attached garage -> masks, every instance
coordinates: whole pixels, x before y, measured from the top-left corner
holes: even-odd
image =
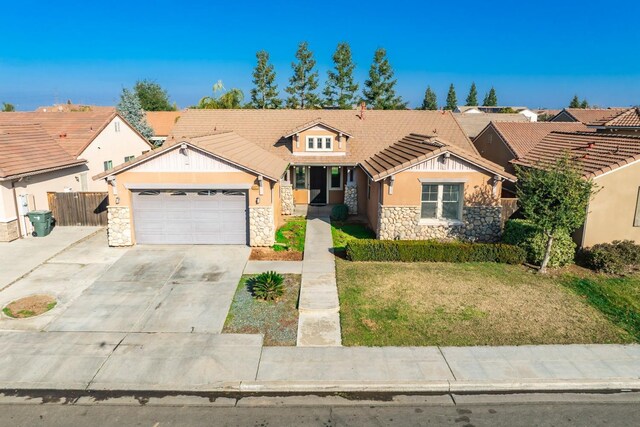
[[[133,197],[134,228],[137,243],[143,244],[248,244],[248,196],[247,191],[218,189],[192,190],[146,190],[134,190]]]

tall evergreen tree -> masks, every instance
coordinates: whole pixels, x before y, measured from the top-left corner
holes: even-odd
[[[477,106],[478,104],[477,93],[477,89],[475,83],[476,82],[472,82],[469,93],[466,99],[466,106]]]
[[[455,110],[457,107],[457,98],[455,90],[453,83],[451,83],[448,93],[446,101],[446,106],[443,108],[446,110]]]
[[[437,98],[435,92],[428,86],[426,90],[421,109],[424,110],[437,110],[438,106],[437,105]]]
[[[335,107],[342,109],[351,109],[357,101],[356,95],[359,85],[354,81],[353,72],[355,68],[352,58],[351,49],[347,42],[339,43],[333,56],[334,66],[334,70],[329,70],[326,86],[323,92],[326,106]]]
[[[572,99],[568,107],[571,108],[580,108],[580,101],[577,94],[572,98]]]
[[[251,104],[253,108],[262,109],[268,109],[279,108],[282,102],[278,97],[277,85],[275,82],[276,75],[273,64],[269,64],[269,53],[263,50],[256,53],[257,64],[253,72],[253,81],[254,87],[250,90],[251,98]]]
[[[141,134],[148,139],[153,136],[153,131],[147,122],[145,113],[141,106],[139,98],[130,90],[126,88],[123,88],[120,101],[117,105],[116,108],[119,114],[133,127]]]
[[[318,96],[315,92],[318,86],[318,73],[315,69],[316,62],[313,58],[313,54],[308,48],[308,42],[301,42],[295,55],[298,63],[292,62],[293,75],[289,80],[289,86],[284,90],[292,96],[287,98],[287,108],[298,108],[302,109],[309,108],[317,108],[320,104],[320,100]]]
[[[142,109],[146,111],[172,111],[177,110],[175,106],[171,104],[167,91],[161,87],[158,83],[146,79],[137,81],[133,89],[140,102]]]
[[[363,90],[364,101],[373,108],[386,110],[397,109],[405,109],[407,104],[402,100],[401,96],[396,95],[395,88],[397,81],[394,77],[394,72],[387,58],[385,48],[379,48],[375,51],[372,64],[369,71],[369,78],[364,82],[365,87]]]
[[[483,106],[497,106],[498,104],[497,96],[494,87],[491,87],[490,91],[485,95],[483,103]]]
[[[585,109],[589,108],[589,104],[587,100],[585,99],[583,99],[580,104],[580,108]]]

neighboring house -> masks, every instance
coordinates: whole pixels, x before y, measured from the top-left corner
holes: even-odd
[[[622,112],[611,118],[605,118],[589,123],[589,127],[594,129],[599,132],[610,132],[618,134],[625,134],[635,136],[640,136],[640,107],[634,107]]]
[[[150,141],[156,146],[161,146],[164,142],[179,119],[182,113],[181,111],[154,111],[152,112],[146,112],[147,123],[153,130],[153,136]]]
[[[30,232],[30,225],[24,216],[29,210],[47,208],[47,191],[64,191],[77,185],[77,177],[88,172],[87,160],[77,158],[64,150],[44,128],[37,124],[16,125],[0,124],[0,242],[10,241],[26,235]]]
[[[93,105],[75,104],[67,103],[65,104],[55,104],[51,106],[42,106],[37,108],[34,112],[97,112],[114,111],[116,108],[109,106],[99,106]]]
[[[512,111],[518,114],[524,115],[529,121],[534,122],[538,120],[538,114],[526,107],[520,106],[458,106],[454,111],[455,113],[468,114],[511,114],[504,111]]]
[[[565,108],[548,121],[555,122],[578,122],[586,124],[603,120],[607,120],[612,118],[629,109],[627,108],[617,108],[595,109]]]
[[[499,166],[481,158],[450,112],[431,111],[331,110],[186,110],[162,147],[95,177],[110,182],[109,241],[114,247],[139,243],[220,243],[271,246],[282,215],[292,215],[295,205],[347,204],[351,214],[360,214],[381,239],[465,238],[471,240],[496,240],[501,232],[500,196],[502,181],[515,179]]]
[[[453,113],[456,119],[465,132],[468,137],[472,140],[490,123],[495,121],[514,122],[529,122],[529,120],[526,116],[519,114],[488,113],[478,114],[471,114]]]
[[[74,184],[68,187],[68,191],[106,191],[107,187],[104,183],[91,180],[92,176],[131,159],[151,149],[152,145],[148,142],[112,109],[96,112],[69,112],[65,113],[53,112],[17,112],[0,114],[0,125],[25,124],[38,124],[73,158],[86,160],[86,170],[77,174]],[[35,209],[45,209],[47,205],[38,204]],[[51,189],[45,191],[55,191]]]
[[[594,180],[597,185],[597,192],[589,202],[586,221],[582,228],[575,233],[574,238],[581,247],[589,247],[595,244],[627,239],[640,242],[640,137],[593,132],[552,132],[545,137],[523,157],[513,162],[522,166],[542,167],[546,164],[550,164],[563,155],[568,155],[582,171],[585,178]]]

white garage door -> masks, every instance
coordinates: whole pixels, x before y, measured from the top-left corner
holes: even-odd
[[[137,243],[144,244],[247,244],[247,192],[235,190],[201,190],[197,191],[177,190],[138,190],[133,193],[134,226]]]

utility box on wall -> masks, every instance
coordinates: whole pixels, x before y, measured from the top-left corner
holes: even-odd
[[[18,212],[19,216],[26,216],[29,211],[28,194],[20,194],[17,199],[18,203]]]

